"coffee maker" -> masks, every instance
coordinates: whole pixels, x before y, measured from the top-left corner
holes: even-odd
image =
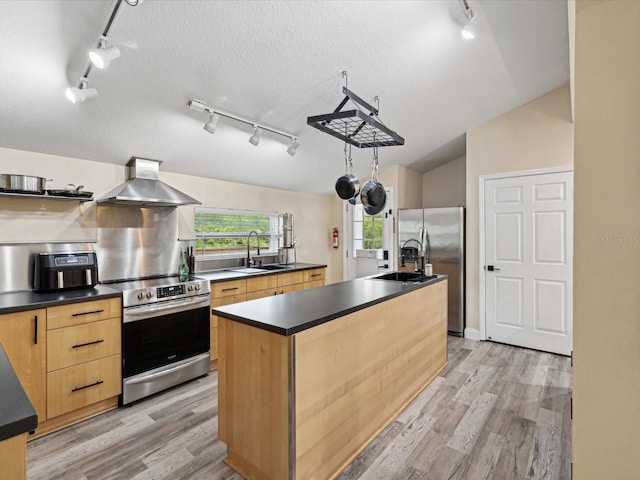
[[[293,233],[293,214],[286,213],[279,215],[279,244],[278,255],[279,263],[283,265],[296,264],[296,254]]]

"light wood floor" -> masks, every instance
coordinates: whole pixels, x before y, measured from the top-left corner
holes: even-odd
[[[417,399],[377,437],[340,476],[339,480],[359,480],[528,479],[570,479],[571,445],[570,405],[572,376],[569,358],[487,342],[476,342],[449,336],[449,365]],[[238,480],[242,478],[223,463],[227,447],[217,439],[217,376],[215,372],[208,376],[128,407],[116,410],[29,443],[28,454],[28,480],[87,480],[180,479]]]

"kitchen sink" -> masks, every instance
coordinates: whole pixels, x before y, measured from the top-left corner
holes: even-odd
[[[262,265],[255,267],[255,268],[263,270],[277,270],[288,269],[291,267],[280,265]]]
[[[233,272],[251,274],[260,273],[264,273],[264,269],[262,269],[258,267],[238,267],[240,268],[235,268],[227,269],[227,271],[231,271]]]
[[[370,278],[372,279],[385,280],[391,281],[406,282],[423,282],[429,279],[429,277],[425,277],[422,273],[416,272],[393,272],[390,273],[379,275]]]

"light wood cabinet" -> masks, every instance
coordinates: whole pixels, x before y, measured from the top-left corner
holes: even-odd
[[[118,396],[121,392],[121,334],[122,328],[121,299],[117,297],[70,304],[47,308],[46,337],[46,399],[47,421],[39,424],[35,437],[46,434],[98,414],[117,407],[118,403]]]
[[[277,275],[278,288],[291,285],[297,284],[304,283],[305,279],[304,271],[295,271],[293,272],[283,273]]]
[[[235,303],[288,293],[324,285],[325,281],[325,267],[316,269],[279,273],[275,273],[243,279],[215,283],[211,284],[211,309]],[[218,317],[211,313],[210,321],[211,363],[211,370],[217,368],[218,346]]]
[[[4,440],[0,442],[0,465],[2,465],[2,478],[14,480],[26,480],[26,446],[27,432]]]
[[[245,278],[241,280],[234,280],[216,283],[212,284],[211,291],[211,298],[217,298],[231,296],[241,295],[246,293],[247,282]]]
[[[47,368],[48,372],[118,354],[121,352],[121,320],[116,318],[74,326],[47,331]]]
[[[245,301],[246,300],[247,282],[247,279],[233,280],[211,284],[211,297],[210,330],[210,366],[211,370],[217,368],[218,348],[217,350],[218,338],[218,317],[212,313],[213,308]]]
[[[0,341],[10,361],[15,372],[30,400],[38,416],[39,423],[47,419],[46,400],[46,348],[47,310],[39,309],[8,314],[0,315]]]
[[[47,376],[47,411],[52,418],[121,394],[121,355],[118,354],[90,362],[83,363],[51,372]]]
[[[326,279],[325,276],[325,268],[316,268],[318,269],[304,270],[304,282],[307,283],[314,282],[318,282],[322,281],[324,283]]]
[[[84,324],[90,322],[112,318],[121,318],[121,302],[120,298],[112,298],[108,299],[98,300],[69,304],[47,308],[47,323],[48,329],[54,329],[76,325]]]

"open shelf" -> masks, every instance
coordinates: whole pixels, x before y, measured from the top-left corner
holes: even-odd
[[[4,192],[0,192],[0,197],[27,198],[47,200],[73,201],[82,203],[86,202],[93,201],[93,197],[65,196],[50,195],[45,193],[41,195],[37,194],[19,193]]]

